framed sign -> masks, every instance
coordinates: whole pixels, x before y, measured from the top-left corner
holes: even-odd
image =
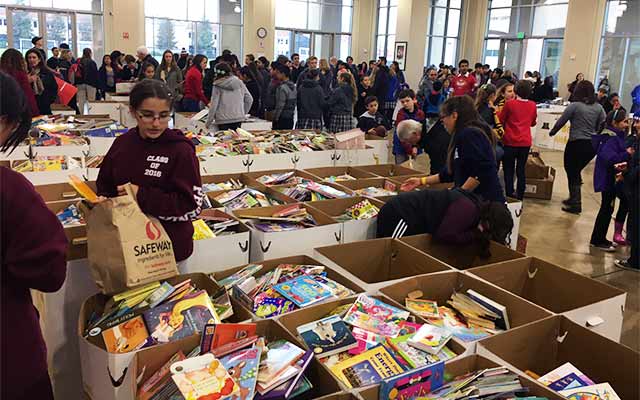
[[[395,42],[395,46],[394,51],[395,61],[397,61],[402,71],[405,71],[406,66],[407,48],[407,42]]]

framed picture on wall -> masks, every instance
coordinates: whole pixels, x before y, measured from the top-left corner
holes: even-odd
[[[405,71],[406,64],[407,50],[407,42],[395,42],[395,47],[394,51],[395,61],[397,61],[402,71]]]

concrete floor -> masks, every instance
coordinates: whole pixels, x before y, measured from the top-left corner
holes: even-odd
[[[583,213],[578,216],[561,211],[561,201],[568,197],[567,181],[563,166],[563,153],[558,151],[542,151],[541,155],[546,164],[552,166],[557,171],[551,200],[525,199],[520,230],[520,234],[528,239],[526,255],[539,258],[622,289],[628,293],[625,311],[621,343],[640,352],[640,273],[619,268],[614,265],[616,258],[628,258],[628,248],[622,247],[615,253],[607,253],[588,247],[593,226],[600,204],[600,194],[593,191],[593,161],[583,172],[584,187],[582,191]],[[414,168],[423,171],[428,171],[428,157],[421,154],[413,164]],[[613,228],[612,221],[608,238],[612,240]]]

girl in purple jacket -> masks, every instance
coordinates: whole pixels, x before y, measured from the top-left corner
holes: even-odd
[[[623,109],[611,111],[607,116],[604,131],[594,139],[594,145],[597,153],[594,174],[594,186],[595,192],[601,192],[602,198],[600,209],[596,218],[590,242],[591,246],[609,252],[615,252],[614,243],[606,239],[608,229],[616,197],[620,198],[619,212],[616,221],[616,232],[621,234],[627,211],[627,205],[624,196],[616,196],[620,192],[616,182],[616,174],[624,169],[624,165],[633,153],[633,148],[626,148],[625,137],[629,126],[626,113]]]

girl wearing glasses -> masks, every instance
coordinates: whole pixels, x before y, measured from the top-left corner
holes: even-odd
[[[183,135],[181,131],[167,128],[171,115],[173,100],[170,90],[165,84],[157,80],[150,79],[141,81],[132,90],[130,96],[130,111],[137,121],[137,126],[116,139],[103,161],[97,181],[98,194],[107,197],[125,195],[125,184],[131,183],[138,202],[143,212],[159,219],[173,243],[175,257],[178,262],[186,260],[193,252],[193,230],[192,221],[200,213],[203,199],[199,166],[193,143]]]

